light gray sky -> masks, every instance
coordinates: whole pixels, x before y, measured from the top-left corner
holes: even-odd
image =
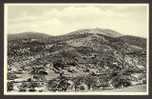
[[[67,4],[69,5],[58,5],[47,5],[49,4],[43,5],[33,5],[27,4],[19,5],[7,4],[9,5],[5,5],[5,13],[7,21],[6,20],[7,28],[7,33],[11,33],[28,32],[32,31],[33,32],[40,32],[52,35],[59,35],[67,33],[74,31],[78,29],[95,28],[95,27],[102,28],[112,29],[126,35],[133,35],[143,37],[147,37],[148,29],[148,9],[147,5],[143,4],[144,5],[135,5],[117,4],[110,5],[106,4],[106,5],[101,4],[95,5],[91,4],[87,5],[87,4],[83,5],[77,4],[73,5]]]

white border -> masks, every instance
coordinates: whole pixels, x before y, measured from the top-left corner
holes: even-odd
[[[127,4],[123,3],[115,4],[105,3],[99,4],[101,3],[91,3],[93,4],[87,3],[83,3],[85,4],[79,3],[74,3],[76,4],[70,3],[67,4],[63,3],[62,4],[56,3],[51,4],[45,3],[37,4],[29,3],[23,4],[25,3],[15,3],[11,4],[9,3],[5,3],[4,6],[4,95],[148,95],[149,93],[149,33],[147,33],[147,91],[145,92],[7,92],[7,82],[6,84],[7,80],[7,17],[6,19],[7,15],[7,10],[8,12],[7,6],[25,6],[29,5],[36,6],[45,6],[49,5],[54,6],[71,6],[71,5],[77,6],[84,5],[86,6],[91,5],[102,6],[100,5],[105,6],[147,6],[147,21],[148,25],[147,30],[149,30],[149,5],[148,3],[144,3],[140,4],[142,3],[137,4],[139,3],[134,4],[130,3]]]

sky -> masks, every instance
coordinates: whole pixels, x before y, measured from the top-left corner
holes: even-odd
[[[5,4],[5,24],[7,33],[11,33],[32,32],[38,32],[45,33],[51,35],[61,35],[80,29],[96,28],[111,29],[125,35],[131,35],[143,37],[147,37],[148,29],[148,13],[148,8],[147,4],[94,4],[40,4],[42,5],[34,4]]]

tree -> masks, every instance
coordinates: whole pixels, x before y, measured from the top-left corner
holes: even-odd
[[[39,80],[45,80],[45,76],[49,74],[46,72],[44,67],[42,66],[33,66],[32,69],[31,74],[32,74],[34,79]]]
[[[124,78],[123,78],[128,70],[128,69],[130,66],[128,62],[127,61],[128,53],[130,53],[130,49],[128,44],[126,42],[122,41],[120,41],[112,43],[112,47],[116,50],[116,53],[114,53],[115,57],[117,57],[117,59],[116,59],[119,64],[119,66],[120,70],[117,72],[115,74],[109,81],[109,83],[113,83],[115,87],[116,85],[115,83],[119,84],[117,86],[120,86],[125,84],[123,83],[128,83],[129,85],[130,81],[130,78],[129,81],[126,77]],[[124,80],[121,79],[122,77],[123,79]]]

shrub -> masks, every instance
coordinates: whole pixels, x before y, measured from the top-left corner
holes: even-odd
[[[20,92],[25,92],[28,86],[27,85],[24,81],[20,86],[19,89]]]
[[[17,78],[19,78],[14,74],[8,74],[8,80],[13,80]]]
[[[13,86],[14,82],[8,82],[7,85],[7,89],[8,91],[12,91],[13,90]]]
[[[113,79],[113,83],[112,81],[114,87],[117,88],[130,86],[131,84],[131,80],[126,77],[122,78],[122,77],[123,76],[119,77],[114,80]]]
[[[22,88],[18,90],[20,91],[18,92],[25,92],[27,90],[23,88],[22,90]]]
[[[48,82],[48,86],[47,86],[49,91],[57,91],[57,87],[58,83],[56,80],[51,80]]]
[[[143,85],[144,84],[148,83],[147,82],[146,79],[142,80]]]
[[[30,88],[29,91],[32,92],[36,91],[35,88]]]

